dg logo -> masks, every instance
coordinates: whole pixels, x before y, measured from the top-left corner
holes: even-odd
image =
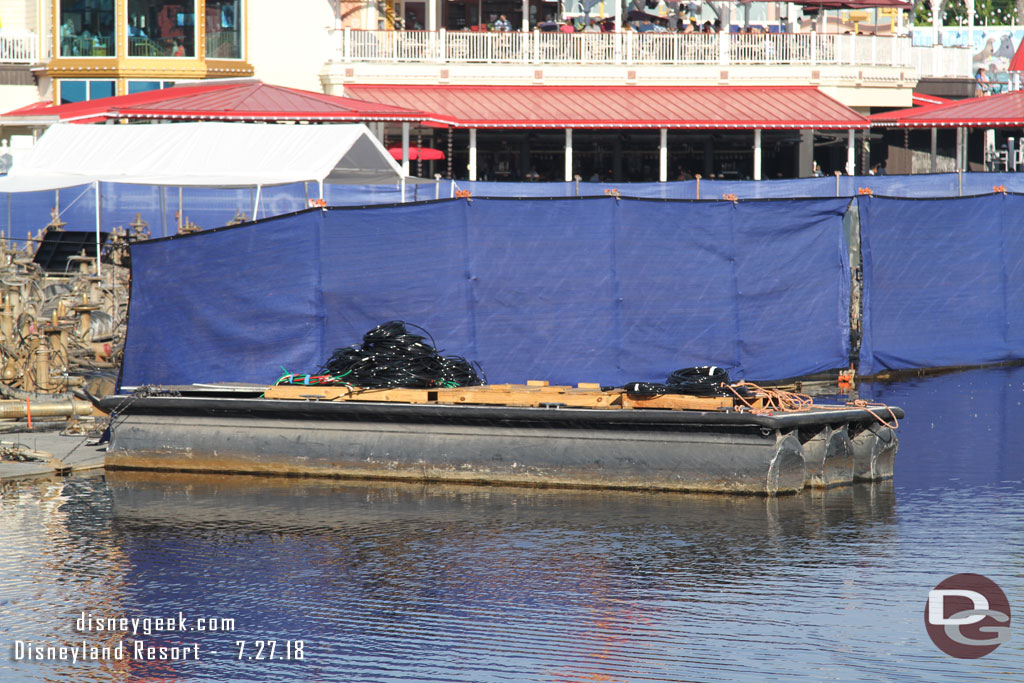
[[[942,581],[929,594],[925,609],[925,621],[927,632],[937,647],[950,656],[966,659],[975,659],[986,655],[1010,639],[1010,607],[1008,599],[999,586],[986,577],[976,574],[957,574]]]

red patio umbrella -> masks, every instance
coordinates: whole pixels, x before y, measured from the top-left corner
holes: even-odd
[[[441,160],[445,159],[445,155],[442,151],[431,148],[411,146],[408,148],[409,160],[422,160],[426,161]],[[388,151],[394,159],[401,161],[403,151],[401,146],[393,146],[388,148]]]

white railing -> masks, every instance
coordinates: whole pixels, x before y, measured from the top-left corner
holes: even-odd
[[[435,31],[369,31],[334,28],[334,62],[514,63],[629,64],[798,64],[823,65],[834,64],[908,67],[916,65],[909,37],[805,33],[741,34],[669,33],[584,33]]]
[[[38,36],[34,33],[26,31],[20,31],[0,30],[0,63],[24,63],[31,64],[39,61]]]
[[[913,64],[916,68],[920,77],[947,78],[972,78],[973,49],[963,47],[951,47],[943,46],[923,47],[913,46],[911,50]]]

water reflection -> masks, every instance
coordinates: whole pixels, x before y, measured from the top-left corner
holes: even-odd
[[[1024,591],[1024,488],[1019,443],[1024,370],[1015,367],[861,388],[906,409],[895,481],[771,498],[347,482],[297,479],[113,472],[107,476],[6,485],[0,503],[0,631],[9,638],[59,643],[80,640],[73,621],[84,611],[101,618],[174,616],[234,618],[235,630],[170,632],[139,636],[151,645],[200,645],[200,661],[85,663],[0,661],[0,680],[324,681],[509,681],[1018,680],[1024,657],[1018,625],[1012,641],[982,660],[966,662],[945,657],[928,640],[921,617],[928,590],[952,572],[986,573],[1017,602]],[[303,642],[303,660],[246,660],[257,640]],[[90,642],[111,642],[113,636],[89,633]],[[248,648],[238,660],[238,640]]]

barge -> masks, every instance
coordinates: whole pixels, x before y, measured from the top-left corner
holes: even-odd
[[[427,389],[364,389],[342,386],[256,386],[197,385],[147,388],[134,394],[105,397],[100,407],[112,415],[107,468],[565,487],[711,492],[771,495],[891,478],[898,444],[895,421],[904,416],[900,408],[876,405],[806,405],[794,410],[777,408],[768,394],[755,392],[749,400],[738,396],[632,395],[625,390],[588,385],[553,387],[543,383]]]

